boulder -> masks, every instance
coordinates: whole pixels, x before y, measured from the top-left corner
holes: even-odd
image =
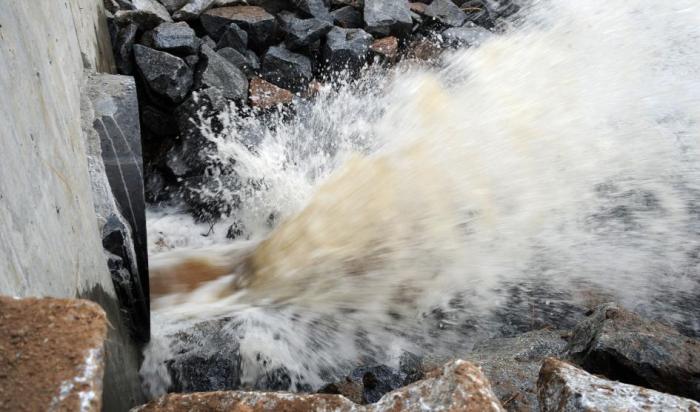
[[[292,0],[296,7],[308,15],[331,24],[333,23],[333,19],[330,13],[328,5],[325,0]]]
[[[347,69],[353,72],[357,72],[364,64],[366,60],[372,40],[372,36],[360,29],[343,29],[338,27],[334,27],[327,33],[327,40],[323,52],[323,56],[326,63],[330,69],[335,71]]]
[[[135,24],[128,24],[125,26],[119,28],[117,34],[113,47],[115,62],[117,69],[120,74],[131,75],[133,72],[133,45],[135,41],[138,30],[138,26]]]
[[[331,12],[331,15],[335,24],[340,27],[345,28],[362,28],[364,24],[362,14],[355,8],[351,6],[344,6],[340,8]]]
[[[383,38],[373,41],[369,48],[371,53],[382,61],[388,62],[392,63],[395,62],[398,56],[398,38],[391,36]]]
[[[465,13],[456,5],[450,0],[434,0],[431,4],[426,7],[424,12],[426,16],[430,17],[443,24],[454,27],[458,27],[463,25],[466,19]]]
[[[248,34],[236,24],[233,23],[228,25],[221,36],[219,41],[216,45],[217,50],[224,48],[232,48],[242,53],[247,51],[248,41]]]
[[[392,34],[401,37],[410,33],[412,26],[412,20],[407,0],[365,0],[364,5],[364,19],[367,31],[377,36],[387,36]]]
[[[308,85],[313,76],[311,60],[304,55],[292,52],[282,46],[275,46],[269,48],[263,57],[261,68],[263,78],[268,81],[280,87],[287,88],[294,91],[301,91]]]
[[[249,94],[250,106],[261,109],[268,109],[291,103],[294,96],[290,91],[276,86],[258,77],[250,79],[250,89]]]
[[[188,66],[184,60],[168,53],[159,51],[138,44],[133,46],[135,61],[140,73],[148,86],[150,90],[174,103],[181,102],[187,96],[193,83],[193,74],[192,69]]]
[[[120,10],[115,13],[115,20],[121,27],[129,24],[136,24],[142,30],[148,30],[164,22],[172,22],[171,16],[163,5],[155,0],[132,0],[133,9],[127,10]]]
[[[221,91],[223,97],[234,100],[243,101],[247,100],[248,82],[246,75],[240,69],[206,45],[203,45],[201,49],[201,55],[203,62],[199,63],[200,69],[197,73],[196,78],[196,85],[198,89],[203,88],[215,88]]]
[[[700,410],[700,404],[691,400],[640,387],[603,379],[590,374],[567,363],[553,358],[547,358],[543,363],[537,384],[540,408],[543,412],[577,411],[586,412],[623,411],[695,411]]]
[[[203,13],[200,17],[201,22],[204,28],[211,37],[218,40],[225,30],[231,23],[235,23],[248,34],[249,46],[257,50],[262,50],[276,41],[277,37],[278,25],[275,16],[267,12],[264,8],[255,6],[230,6],[211,9]]]
[[[468,23],[462,27],[452,27],[442,32],[442,37],[447,44],[453,46],[477,46],[495,35],[488,30],[482,27]]]
[[[567,357],[591,373],[601,374],[609,378],[690,398],[700,401],[700,341],[682,335],[672,328],[659,322],[644,319],[613,304],[605,304],[596,308],[594,312],[575,327],[567,349]]]
[[[188,24],[183,22],[173,23],[167,22],[161,24],[149,32],[145,34],[143,42],[149,46],[155,49],[175,54],[186,55],[194,54],[198,52],[201,42],[196,36],[194,30],[187,25]]]
[[[74,410],[87,411],[100,411],[102,398],[102,382],[105,362],[104,346],[107,333],[107,321],[105,313],[100,306],[90,301],[73,299],[33,298],[22,299],[7,297],[0,297],[0,384],[0,408],[7,411]]]
[[[282,29],[285,34],[285,45],[290,50],[295,50],[309,46],[318,41],[329,32],[333,26],[326,21],[315,18],[305,19],[300,19],[293,17],[289,17],[284,20]]]
[[[244,54],[232,48],[227,47],[219,50],[217,53],[234,65],[243,71],[246,75],[251,76],[260,70],[260,62],[256,54],[250,50],[246,50]]]
[[[197,18],[206,10],[212,6],[215,0],[189,0],[184,6],[172,14],[173,19],[178,21],[187,20],[193,20]]]

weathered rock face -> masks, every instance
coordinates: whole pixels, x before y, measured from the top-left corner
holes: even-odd
[[[314,18],[308,19],[300,19],[289,16],[284,22],[282,29],[285,33],[285,44],[289,50],[293,50],[309,46],[314,43],[320,40],[333,26],[326,21]]]
[[[404,36],[411,32],[412,20],[407,0],[365,0],[364,9],[364,18],[368,32],[378,36],[387,36],[392,34],[398,36]]]
[[[278,27],[277,21],[275,17],[260,7],[254,6],[231,6],[211,9],[203,13],[200,17],[201,22],[206,31],[215,39],[219,38],[230,24],[234,23],[247,32],[250,46],[256,49],[260,50],[272,44],[276,40]]]
[[[465,21],[467,16],[465,14],[461,9],[450,0],[435,0],[426,7],[424,12],[426,16],[428,16],[445,25],[456,27],[461,26]]]
[[[201,52],[204,61],[200,63],[201,68],[196,75],[196,88],[211,87],[220,90],[225,98],[244,101],[247,97],[248,87],[248,81],[245,75],[240,69],[206,45],[202,45]]]
[[[363,66],[366,60],[372,40],[372,36],[360,29],[344,29],[335,27],[328,32],[323,54],[324,58],[328,66],[332,70],[342,70],[347,69],[351,71],[357,71]]]
[[[280,45],[275,47],[271,47],[263,57],[261,69],[264,79],[280,87],[286,88],[297,91],[303,90],[311,80],[313,76],[312,67],[310,59],[304,55],[292,52]]]
[[[359,411],[367,412],[397,410],[408,411],[436,410],[473,411],[504,411],[490,389],[488,381],[479,368],[465,361],[458,360],[449,363],[433,372],[425,379],[387,394],[375,404],[364,406],[355,404],[341,395],[317,394],[310,395],[279,392],[216,392],[167,395],[134,410],[143,412],[150,411],[188,411],[195,406],[200,406],[209,410],[232,411],[263,411],[274,410],[297,411]]]
[[[0,297],[0,384],[0,409],[9,411],[32,410],[66,410],[99,411],[101,404],[104,357],[103,347],[107,332],[107,321],[104,311],[95,303],[83,300],[43,298],[16,299],[7,297]]]
[[[133,46],[135,60],[141,74],[152,91],[174,103],[182,101],[187,95],[193,83],[193,73],[191,68],[181,58],[137,44]]]
[[[351,6],[345,6],[331,12],[334,22],[338,26],[342,28],[363,28],[363,18],[361,13],[355,8]]]
[[[261,109],[267,109],[290,103],[293,101],[293,94],[288,90],[280,88],[260,78],[257,77],[250,80],[250,90],[249,94],[250,104],[253,107]]]
[[[152,48],[170,53],[187,55],[197,53],[201,42],[196,36],[194,30],[184,22],[174,23],[165,22],[161,24],[146,34],[144,41],[148,43]]]
[[[700,403],[652,390],[599,378],[560,360],[548,358],[543,363],[537,384],[541,411],[546,412],[573,411],[599,412],[608,411],[696,411],[700,410]]]
[[[613,304],[607,304],[597,308],[592,315],[579,323],[574,330],[567,349],[568,357],[590,372],[604,375],[609,378],[674,394],[700,400],[700,341],[681,335],[674,329],[661,323],[644,319]]]

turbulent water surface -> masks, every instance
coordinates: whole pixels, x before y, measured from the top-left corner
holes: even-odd
[[[142,372],[153,395],[164,390],[168,383],[163,363],[170,355],[167,336],[203,320],[226,317],[218,333],[240,341],[245,385],[253,385],[264,371],[283,365],[293,374],[292,389],[318,386],[332,374],[366,361],[392,362],[402,350],[448,356],[469,349],[470,337],[504,333],[504,327],[527,328],[528,298],[550,306],[555,323],[566,324],[567,308],[608,300],[674,323],[688,333],[700,332],[697,299],[700,295],[698,268],[700,248],[700,7],[696,0],[667,2],[644,0],[537,1],[525,7],[505,32],[478,47],[448,53],[438,69],[406,64],[392,70],[367,72],[361,81],[337,88],[327,87],[312,103],[300,103],[295,118],[248,118],[227,114],[224,132],[210,134],[222,159],[236,159],[236,171],[246,184],[228,200],[240,199],[240,208],[231,219],[210,228],[170,209],[153,210],[149,216],[150,253],[156,269],[191,258],[215,263],[233,272],[188,294],[170,295],[155,302],[154,335]],[[236,219],[249,240],[227,243],[225,229]],[[212,352],[220,349],[202,333],[202,346]]]

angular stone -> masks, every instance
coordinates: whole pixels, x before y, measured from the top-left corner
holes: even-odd
[[[293,17],[288,17],[284,22],[282,29],[285,33],[285,44],[289,50],[294,50],[309,46],[318,41],[333,27],[330,23],[316,18],[304,19],[300,19]]]
[[[318,19],[332,24],[333,20],[332,16],[331,16],[327,2],[324,0],[293,0],[293,3],[301,10],[305,13],[313,17]]]
[[[132,3],[135,9],[127,10],[120,10],[115,13],[115,21],[122,26],[132,23],[138,25],[141,30],[148,30],[164,22],[172,22],[171,16],[163,5],[154,0],[133,0]]]
[[[640,387],[599,378],[573,366],[565,362],[552,358],[547,358],[543,363],[537,384],[539,396],[540,410],[544,412],[576,411],[587,412],[622,411],[700,411],[700,404],[691,400]]]
[[[186,4],[187,4],[189,0],[158,0],[166,9],[170,14],[174,13],[175,12],[181,8]]]
[[[256,54],[250,50],[246,50],[244,54],[232,48],[227,47],[217,51],[217,53],[234,65],[243,71],[246,75],[251,76],[260,70],[260,62]]]
[[[280,88],[260,78],[256,77],[250,80],[250,85],[249,98],[251,106],[261,109],[267,109],[290,103],[293,101],[293,94],[288,90]]]
[[[232,48],[240,52],[244,52],[247,51],[248,41],[248,34],[237,25],[232,23],[225,30],[221,36],[219,41],[216,46],[217,50],[224,48]]]
[[[485,28],[467,23],[467,25],[460,27],[456,27],[450,28],[442,32],[442,36],[446,43],[456,46],[478,46],[483,42],[494,36],[494,34]]]
[[[119,29],[113,47],[113,51],[118,72],[121,74],[130,75],[133,73],[133,47],[138,29],[137,24],[129,24]]]
[[[180,58],[167,53],[159,51],[140,45],[134,45],[134,54],[137,67],[151,90],[160,95],[175,103],[182,101],[187,95],[193,83],[193,73],[191,68]]]
[[[335,24],[340,27],[345,28],[363,28],[363,19],[362,14],[355,8],[351,6],[345,6],[331,12],[332,17]]]
[[[230,6],[211,9],[203,13],[200,17],[203,26],[207,32],[215,39],[219,39],[223,32],[231,23],[235,23],[242,29],[248,33],[249,44],[253,49],[261,50],[273,43],[277,38],[278,23],[275,17],[264,9],[256,6]]]
[[[305,88],[311,80],[313,76],[312,68],[310,59],[303,55],[292,52],[281,46],[270,47],[263,57],[261,70],[264,79],[280,87],[287,88],[295,91],[299,91]]]
[[[465,13],[456,5],[450,0],[434,0],[425,10],[425,15],[434,19],[443,24],[454,27],[458,27],[463,25],[466,19]]]
[[[194,30],[184,22],[172,23],[167,22],[161,24],[145,35],[145,42],[148,46],[158,50],[176,54],[193,54],[198,52],[201,42],[196,36]]]
[[[212,6],[215,0],[189,0],[187,4],[186,4],[172,15],[173,19],[178,21],[185,20],[193,20],[197,18],[206,10]]]
[[[432,62],[438,59],[443,51],[440,45],[429,39],[417,39],[412,41],[407,48],[407,56],[414,59],[430,62]]]
[[[373,54],[381,59],[381,60],[389,62],[395,62],[397,58],[398,54],[398,38],[391,36],[375,40],[370,46],[370,50]]]
[[[365,0],[364,9],[364,20],[366,24],[367,31],[377,36],[387,36],[392,34],[401,37],[410,33],[412,26],[412,20],[407,0]]]
[[[203,67],[197,74],[197,87],[213,87],[219,89],[225,98],[236,100],[243,101],[247,98],[248,86],[248,81],[244,73],[237,67],[220,55],[206,45],[202,45],[201,51],[204,62],[199,65]]]
[[[409,3],[409,10],[413,12],[422,15],[424,15],[428,6],[427,4],[418,2],[411,2],[413,3]]]
[[[590,372],[604,375],[609,378],[674,394],[700,400],[700,341],[682,335],[672,328],[661,323],[644,319],[613,304],[606,304],[598,307],[591,316],[580,322],[573,331],[567,350],[569,358]]]
[[[104,3],[105,9],[111,13],[115,13],[120,10],[133,10],[134,7],[130,0],[106,0],[102,3]]]
[[[42,298],[19,299],[0,296],[0,396],[0,408],[9,411],[72,410],[99,411],[101,406],[104,362],[104,345],[107,332],[107,321],[104,311],[97,304],[85,300]]]
[[[416,381],[422,377],[422,373],[414,379],[409,379],[407,373],[401,370],[397,370],[384,365],[374,365],[372,366],[365,366],[355,369],[346,377],[343,380],[327,385],[318,392],[320,393],[335,394],[339,394],[344,396],[358,404],[367,404],[376,402],[387,393],[391,391]]]
[[[372,40],[372,36],[360,29],[345,29],[334,27],[327,35],[327,40],[324,48],[323,55],[327,65],[333,70],[342,70],[347,69],[354,72],[358,71],[364,64],[366,60]]]

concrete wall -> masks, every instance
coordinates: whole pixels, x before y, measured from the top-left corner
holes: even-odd
[[[92,71],[112,71],[113,63],[101,0],[1,0],[0,5],[0,142],[0,294],[19,296],[87,297],[99,302],[106,310],[113,326],[110,332],[103,408],[110,410],[123,410],[142,400],[136,370],[140,356],[122,323],[96,220],[86,159],[84,137],[81,132],[81,90],[86,74]]]

